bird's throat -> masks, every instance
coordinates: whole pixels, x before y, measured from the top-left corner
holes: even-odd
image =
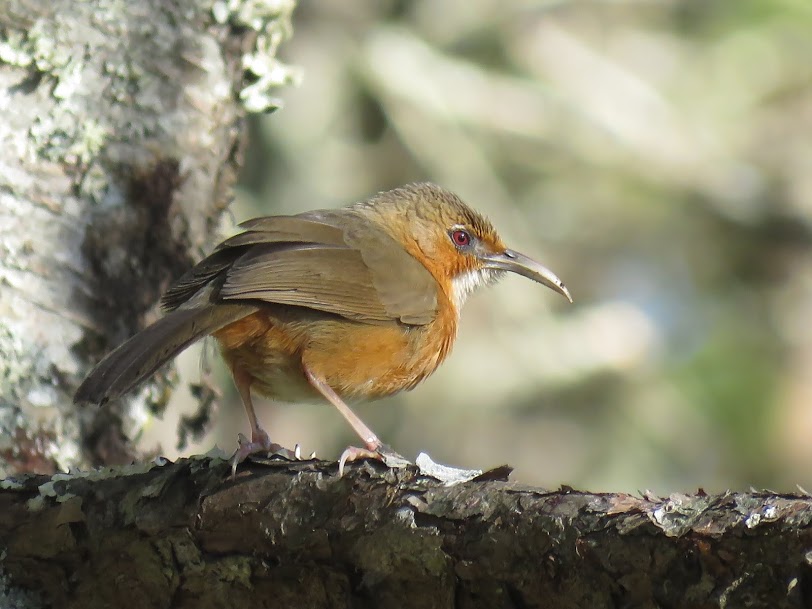
[[[470,294],[480,287],[492,284],[499,279],[503,273],[492,269],[484,268],[482,269],[470,270],[464,271],[453,278],[451,282],[451,296],[458,314]]]

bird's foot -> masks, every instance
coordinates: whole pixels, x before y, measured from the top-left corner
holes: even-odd
[[[236,471],[237,465],[245,460],[249,456],[263,453],[267,455],[278,455],[286,459],[293,461],[301,459],[300,447],[297,445],[295,449],[291,450],[271,441],[267,433],[262,428],[252,430],[252,436],[250,441],[244,434],[240,433],[238,437],[238,442],[239,446],[232,457],[231,461],[232,467],[232,478],[236,477]]]
[[[371,459],[379,461],[391,468],[402,468],[412,463],[407,459],[393,450],[385,444],[371,444],[364,448],[355,447],[351,446],[344,450],[339,460],[339,468],[338,470],[339,478],[343,476],[344,470],[346,463],[356,461],[362,459]]]

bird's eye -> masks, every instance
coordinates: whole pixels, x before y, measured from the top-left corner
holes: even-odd
[[[471,236],[469,232],[465,230],[461,229],[455,229],[450,234],[452,242],[458,247],[464,247],[470,245],[471,241]]]

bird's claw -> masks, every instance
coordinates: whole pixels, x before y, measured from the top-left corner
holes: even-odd
[[[302,457],[301,449],[301,445],[297,443],[294,448],[294,456],[296,460],[312,460],[316,459],[316,451],[312,451],[308,457]]]
[[[346,463],[356,461],[362,459],[371,459],[379,461],[390,468],[400,468],[405,467],[412,463],[410,461],[387,446],[383,444],[376,447],[359,448],[351,446],[344,450],[339,460],[338,474],[339,478],[343,476]]]
[[[238,464],[244,461],[247,457],[258,454],[264,453],[269,456],[272,455],[277,455],[291,461],[301,460],[301,449],[298,444],[291,450],[271,441],[267,433],[261,429],[253,430],[251,441],[242,432],[238,436],[238,448],[234,453],[231,459],[232,471],[232,480],[236,475],[236,471]]]

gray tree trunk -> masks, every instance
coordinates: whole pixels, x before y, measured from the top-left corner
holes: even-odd
[[[289,32],[293,0],[140,0],[136,2],[49,0],[5,0],[0,3],[0,221],[0,477],[15,471],[54,471],[74,465],[128,462],[134,455],[127,439],[136,436],[146,411],[163,409],[167,398],[158,379],[125,405],[77,410],[70,399],[79,381],[103,354],[154,318],[159,294],[200,255],[229,200],[244,138],[246,111],[273,110],[275,101],[267,91],[292,75],[274,59],[277,45]]]
[[[5,546],[0,575],[0,606],[56,607],[196,608],[258,607],[289,608],[551,609],[658,608],[799,608],[812,606],[812,497],[758,493],[658,497],[584,493],[568,489],[546,491],[505,481],[506,470],[489,472],[472,481],[448,487],[412,468],[392,470],[375,463],[352,464],[346,477],[338,479],[334,462],[248,464],[233,482],[226,462],[202,458],[50,478],[34,477],[0,483],[0,536]]]

